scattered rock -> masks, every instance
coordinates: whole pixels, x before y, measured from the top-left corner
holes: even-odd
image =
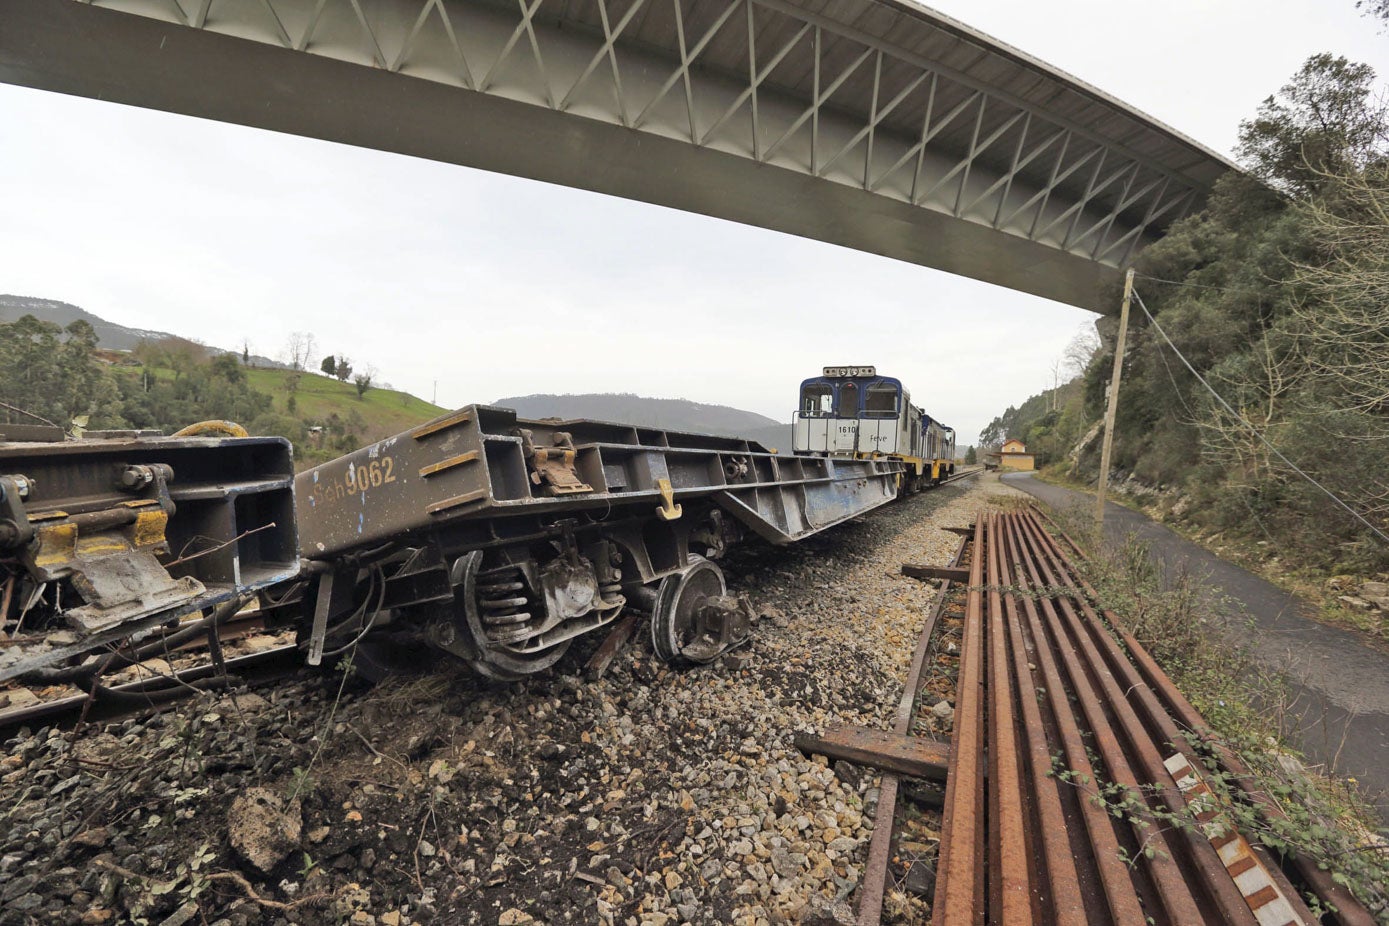
[[[30,706],[39,702],[39,696],[27,688],[13,688],[0,693],[0,708],[7,709],[16,709]]]
[[[804,926],[854,926],[857,921],[852,907],[847,902],[831,900],[815,893],[810,898],[800,912],[800,923]]]
[[[746,667],[752,660],[752,655],[745,650],[728,653],[722,657],[723,664],[728,667],[730,671],[739,671]]]
[[[1359,596],[1382,610],[1389,610],[1389,582],[1367,581],[1362,584],[1359,590]]]
[[[286,858],[299,842],[302,828],[302,816],[299,801],[287,802],[274,792],[262,787],[254,787],[247,790],[235,799],[228,814],[227,825],[231,845],[243,859],[262,872],[268,874]]]
[[[761,609],[760,617],[768,621],[774,626],[778,628],[785,628],[789,626],[790,621],[784,611],[779,608],[772,606],[766,606]]]
[[[199,908],[196,901],[188,901],[181,906],[171,915],[161,922],[160,926],[183,926],[192,920],[197,913]]]
[[[88,848],[99,848],[105,845],[110,837],[107,827],[97,827],[92,829],[85,830],[72,837],[72,843],[77,846]]]
[[[269,707],[269,702],[262,696],[253,692],[247,692],[235,695],[230,700],[235,710],[250,714],[258,713]]]
[[[919,896],[929,898],[934,894],[936,879],[935,866],[923,860],[917,860],[910,865],[903,883],[904,889]]]

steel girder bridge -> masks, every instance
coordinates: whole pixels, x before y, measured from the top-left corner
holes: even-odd
[[[800,235],[961,274],[1081,307],[1104,311],[1102,294],[1136,253],[1174,221],[1202,205],[1215,179],[1234,165],[1152,118],[1029,56],[907,0],[95,0],[0,0],[0,81],[419,156],[621,196]]]

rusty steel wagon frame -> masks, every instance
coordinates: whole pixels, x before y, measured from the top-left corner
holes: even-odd
[[[469,406],[300,474],[295,488],[308,572],[317,578],[305,592],[306,613],[312,613],[310,662],[342,650],[370,630],[393,629],[458,655],[493,677],[514,678],[553,665],[573,638],[611,623],[627,605],[651,612],[656,653],[670,660],[707,661],[746,637],[749,614],[727,591],[715,560],[748,530],[774,543],[791,543],[895,499],[903,467],[897,462],[776,455],[746,440],[589,421],[525,421],[506,408]]]
[[[207,609],[231,610],[253,592],[293,579],[299,573],[291,449],[287,440],[276,437],[164,437],[145,432],[120,432],[66,441],[60,429],[6,427],[0,437],[0,639],[0,680],[35,675],[70,681],[89,674],[88,654]]]

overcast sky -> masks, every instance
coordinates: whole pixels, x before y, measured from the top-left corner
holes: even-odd
[[[64,300],[124,325],[175,332],[214,345],[278,356],[292,331],[313,331],[319,348],[377,367],[382,379],[421,395],[451,406],[537,392],[621,391],[731,405],[788,421],[798,382],[826,364],[869,363],[904,380],[927,411],[957,428],[965,443],[1005,407],[1051,385],[1052,365],[1090,313],[967,279],[825,244],[638,203],[413,158],[0,85],[0,291]],[[1238,126],[1312,54],[1329,50],[1389,71],[1389,41],[1346,0],[1173,0],[1141,4],[1099,0],[939,1],[934,7],[1077,76],[1223,153],[1231,153]]]

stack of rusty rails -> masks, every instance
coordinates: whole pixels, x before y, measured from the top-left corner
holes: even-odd
[[[1191,731],[1206,727],[1188,703],[1182,711],[1169,710],[1151,660],[1133,640],[1124,641],[1133,659],[1110,631],[1073,565],[1032,512],[982,513],[975,526],[964,634],[933,914],[937,926],[992,923],[1245,924],[1252,926],[1318,922],[1278,863],[1235,831],[1228,815],[1209,796],[1203,754]],[[1370,923],[1369,913],[1343,893],[1335,898],[1319,891],[1319,900],[1340,908],[1331,923]]]
[[[1240,797],[1269,818],[1279,819],[1285,816],[1281,807],[1260,785],[1242,759],[1223,742],[1210,735],[1204,719],[1141,644],[1124,629],[1111,610],[1100,611],[1128,652],[1141,677],[1176,728],[1187,743],[1199,744],[1214,761],[1222,778],[1238,791]],[[1354,926],[1367,926],[1375,920],[1346,888],[1334,880],[1331,872],[1307,855],[1295,855],[1288,861],[1297,876],[1323,903],[1328,903],[1338,911],[1336,921]],[[1081,560],[1090,559],[1085,551],[1040,508],[1033,512],[1052,526],[1043,536],[1061,558],[1065,559],[1061,541]],[[1078,577],[1080,588],[1093,599],[1098,597],[1091,586]]]

